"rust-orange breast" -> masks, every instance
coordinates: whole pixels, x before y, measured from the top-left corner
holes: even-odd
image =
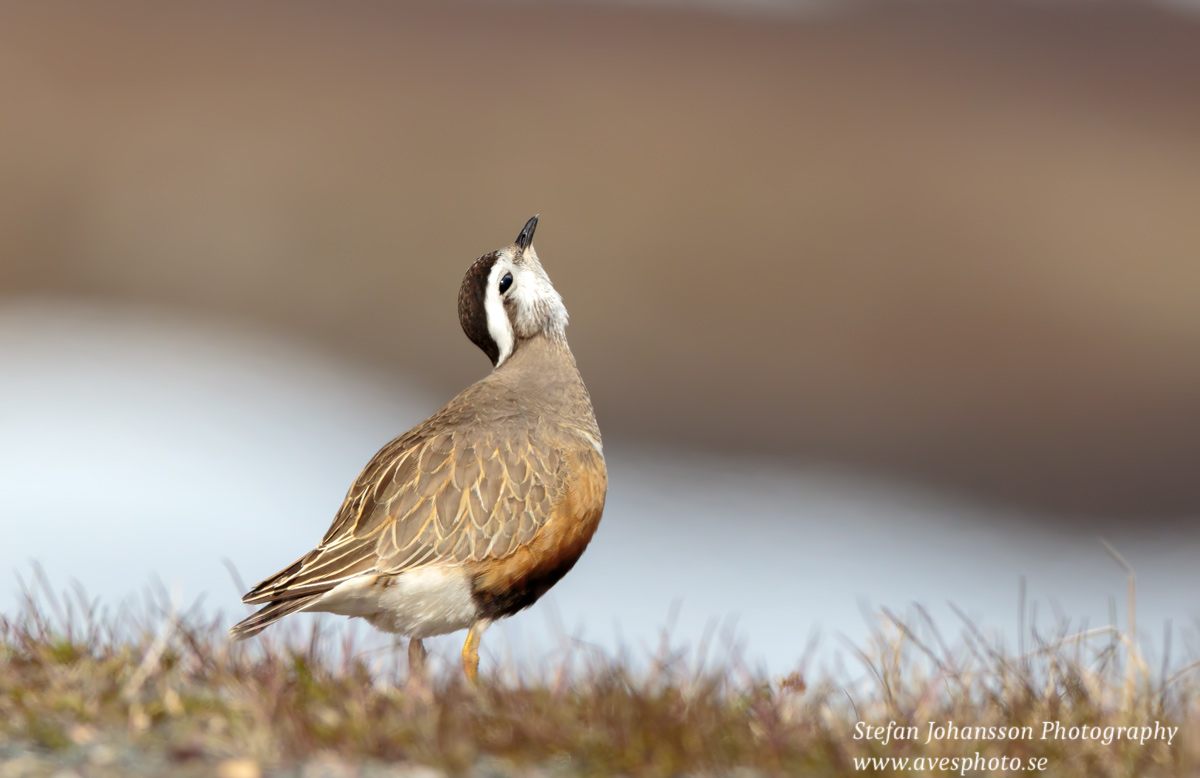
[[[530,542],[520,547],[506,557],[474,563],[467,567],[473,594],[482,617],[492,619],[504,617],[532,605],[573,567],[593,537],[603,512],[607,487],[607,473],[603,458],[591,447],[566,452],[564,460],[567,465],[563,493],[552,509],[550,516]]]

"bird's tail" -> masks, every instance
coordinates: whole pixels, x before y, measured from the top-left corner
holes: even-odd
[[[292,599],[273,601],[230,629],[230,635],[235,640],[245,640],[258,634],[270,625],[287,615],[304,609],[322,596],[324,591]]]

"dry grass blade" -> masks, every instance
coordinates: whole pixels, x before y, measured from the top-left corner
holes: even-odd
[[[859,678],[810,668],[775,683],[747,669],[735,650],[713,662],[705,645],[694,655],[665,640],[645,657],[610,657],[567,641],[560,662],[533,679],[516,672],[486,674],[479,689],[466,688],[452,660],[424,691],[409,689],[390,651],[365,650],[352,630],[279,628],[264,641],[230,645],[223,620],[157,595],[140,610],[108,614],[77,591],[72,598],[44,599],[41,581],[18,614],[0,617],[0,748],[28,747],[75,765],[79,731],[171,764],[171,754],[187,754],[213,774],[221,760],[237,758],[272,767],[335,758],[351,763],[421,763],[459,774],[495,759],[513,765],[571,767],[564,775],[682,776],[726,774],[740,766],[768,775],[834,776],[859,771],[891,774],[862,761],[875,758],[958,758],[970,755],[1046,758],[1055,775],[1193,775],[1200,771],[1200,686],[1191,663],[1154,686],[1139,664],[1132,697],[1122,678],[1130,663],[1114,655],[1128,645],[1117,640],[1095,649],[1089,640],[1113,633],[1110,627],[1040,639],[1019,657],[1008,655],[963,614],[963,645],[948,645],[923,608],[912,624],[883,609],[874,636],[863,645],[846,644],[868,671]],[[1160,740],[1099,742],[1050,738],[1003,742],[977,738],[891,741],[855,739],[859,725],[889,723],[955,722],[960,726],[1040,728],[1047,720],[1073,726],[1119,727],[1149,721],[1183,729],[1171,746]]]

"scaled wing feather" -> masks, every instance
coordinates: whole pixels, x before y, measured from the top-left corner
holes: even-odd
[[[427,436],[404,435],[383,448],[368,464],[349,491],[338,514],[319,546],[291,567],[259,584],[243,599],[251,603],[294,598],[328,590],[346,580],[371,572],[390,574],[430,564],[458,564],[508,556],[530,541],[548,519],[565,485],[559,453],[546,443],[536,447],[528,434],[514,439],[467,439],[466,433],[441,431]]]

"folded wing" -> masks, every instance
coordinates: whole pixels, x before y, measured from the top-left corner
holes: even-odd
[[[347,580],[370,572],[389,574],[432,564],[459,564],[506,557],[531,540],[548,519],[564,488],[565,476],[560,452],[547,442],[536,446],[529,435],[472,437],[466,430],[403,435],[382,449],[356,479],[328,532],[317,548],[292,565],[257,585],[242,599],[248,603],[277,602],[320,594]]]

